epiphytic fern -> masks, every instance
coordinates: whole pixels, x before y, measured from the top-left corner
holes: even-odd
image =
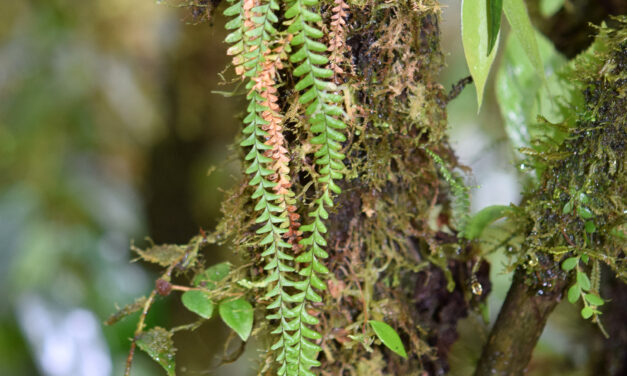
[[[319,14],[308,9],[317,5],[317,0],[304,0],[288,1],[285,16],[288,26],[285,38],[281,38],[274,25],[278,19],[273,11],[279,8],[275,0],[231,0],[232,5],[225,11],[225,15],[234,17],[226,26],[232,31],[226,40],[234,45],[227,51],[232,57],[236,72],[247,81],[248,114],[244,120],[246,126],[243,131],[246,137],[240,145],[251,148],[245,158],[249,164],[245,172],[252,175],[249,184],[255,188],[252,198],[257,200],[255,210],[259,212],[255,222],[263,225],[256,232],[262,236],[259,245],[265,248],[262,254],[267,260],[265,268],[268,274],[266,281],[273,286],[265,297],[272,300],[267,309],[276,310],[266,318],[279,321],[273,333],[280,336],[272,347],[279,363],[278,375],[313,375],[310,368],[319,364],[316,358],[320,348],[315,342],[322,336],[309,326],[319,323],[309,311],[311,302],[319,302],[323,298],[315,291],[326,289],[320,276],[328,272],[321,260],[327,257],[324,235],[327,231],[323,221],[329,216],[326,208],[333,205],[332,195],[341,191],[335,181],[343,177],[343,155],[340,150],[345,137],[341,132],[346,126],[340,118],[345,114],[337,104],[343,98],[333,93],[336,88],[329,80],[334,71],[323,67],[329,62],[325,55],[327,47],[316,40],[324,34],[313,25],[322,19]],[[284,52],[284,42],[298,48],[290,55],[290,61],[297,66],[291,73],[300,79],[294,89],[304,91],[299,100],[305,107],[310,131],[314,134],[310,142],[318,146],[315,156],[318,173],[314,178],[321,189],[309,215],[311,223],[302,226],[297,230],[299,216],[293,203],[289,173],[289,160],[276,93],[277,70],[281,68],[281,57]],[[302,233],[308,234],[299,244],[307,248],[294,262],[302,264],[297,276],[293,264],[294,258],[288,251],[293,245],[286,240],[293,241]],[[297,291],[290,295],[290,287]]]
[[[425,152],[438,164],[440,172],[450,187],[453,200],[453,214],[455,225],[460,232],[464,233],[466,225],[469,219],[470,211],[470,188],[465,185],[462,177],[456,175],[446,167],[446,163],[442,159],[442,158],[430,150],[425,148]]]
[[[347,30],[346,22],[348,6],[344,0],[334,0],[334,7],[332,8],[332,12],[329,37],[329,50],[330,54],[329,59],[329,68],[335,73],[335,82],[338,83],[338,76],[342,75],[344,72],[342,65],[346,64],[346,60],[344,56],[346,52],[350,51],[350,47],[346,43],[346,34]]]
[[[234,56],[233,61],[237,73],[249,79],[247,83],[248,114],[244,120],[246,126],[243,131],[245,138],[240,145],[251,149],[244,159],[249,162],[245,172],[252,175],[249,185],[254,187],[253,199],[257,201],[255,208],[259,213],[255,222],[262,225],[256,232],[262,236],[259,245],[265,248],[261,256],[267,259],[265,269],[268,274],[265,281],[273,286],[265,297],[272,300],[267,309],[276,310],[266,318],[278,320],[277,328],[272,332],[280,336],[273,348],[277,351],[277,361],[281,363],[281,369],[287,369],[287,344],[291,343],[289,322],[290,314],[288,303],[293,299],[285,289],[294,284],[287,274],[295,270],[287,263],[294,259],[287,251],[293,246],[283,239],[292,223],[297,222],[298,217],[292,204],[289,177],[288,159],[285,147],[276,95],[276,73],[280,66],[281,45],[277,51],[271,51],[271,46],[277,39],[277,32],[273,25],[278,20],[273,11],[279,8],[274,0],[267,1],[243,0],[236,2],[224,11],[226,16],[236,16],[227,24],[227,28],[234,30],[225,40],[234,44],[227,53]]]
[[[314,208],[309,214],[311,223],[301,226],[301,232],[308,234],[300,243],[308,248],[295,260],[303,265],[299,273],[304,278],[293,285],[301,292],[293,296],[298,299],[292,312],[296,315],[291,323],[296,329],[293,335],[293,346],[288,353],[288,370],[281,370],[280,375],[313,375],[310,368],[319,364],[316,357],[320,347],[313,342],[322,336],[308,326],[317,324],[318,320],[308,312],[309,305],[314,302],[319,302],[323,299],[315,290],[322,290],[326,288],[320,276],[329,272],[321,260],[329,257],[324,248],[327,244],[324,235],[327,231],[323,221],[329,217],[325,207],[333,206],[332,194],[342,192],[335,181],[342,178],[344,155],[340,152],[341,144],[346,139],[341,131],[347,126],[340,119],[344,114],[343,110],[336,104],[343,98],[333,93],[336,88],[328,79],[333,75],[333,71],[322,67],[329,62],[326,56],[327,46],[317,41],[324,33],[314,26],[322,20],[320,14],[308,8],[317,6],[318,0],[297,0],[288,2],[285,17],[289,23],[287,32],[293,35],[291,43],[295,50],[290,57],[291,62],[298,65],[292,72],[299,80],[294,89],[298,91],[304,91],[299,100],[306,108],[310,130],[315,135],[310,142],[319,146],[315,154],[315,161],[319,168],[317,180],[321,185],[321,191],[314,203]]]

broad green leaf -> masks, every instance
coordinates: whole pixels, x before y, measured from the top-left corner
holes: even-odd
[[[547,18],[552,16],[560,10],[563,6],[565,0],[540,0],[539,8],[542,16]]]
[[[488,49],[486,55],[490,54],[497,40],[500,29],[502,12],[503,0],[486,0],[488,3],[487,11],[488,23]]]
[[[496,55],[497,49],[493,49],[489,55],[484,54],[488,49],[489,42],[488,35],[488,28],[487,5],[486,1],[480,0],[462,0],[462,39],[465,56],[476,90],[479,111],[482,103],[483,95],[486,82],[493,62]]]
[[[527,57],[534,67],[539,79],[544,81],[544,69],[536,38],[536,33],[528,15],[524,0],[504,0],[503,9],[510,25],[513,33],[519,41]]]
[[[576,280],[581,289],[586,291],[590,290],[591,286],[591,282],[590,282],[589,278],[584,272],[578,271],[576,275]]]
[[[518,38],[510,34],[505,44],[505,52],[496,77],[496,89],[497,99],[504,122],[506,132],[513,146],[517,150],[523,148],[538,148],[531,141],[535,139],[550,139],[558,143],[565,139],[567,133],[556,127],[550,126],[544,122],[538,121],[538,116],[542,116],[548,121],[555,124],[566,122],[572,117],[572,107],[565,104],[572,102],[574,92],[570,87],[565,85],[556,72],[566,65],[566,59],[556,51],[551,42],[538,33],[537,37],[540,52],[546,64],[547,84],[543,85],[542,81],[538,79],[535,66],[524,56],[525,52]],[[571,212],[572,202],[564,206],[564,213]]]
[[[160,327],[156,327],[140,334],[136,341],[138,347],[147,353],[150,357],[161,365],[166,371],[168,376],[175,376],[175,356],[176,348],[173,347],[172,333]]]
[[[598,295],[591,293],[589,293],[584,295],[585,298],[588,303],[596,306],[600,306],[604,304],[604,300],[600,297]]]
[[[596,230],[596,226],[594,222],[592,221],[586,221],[585,224],[585,228],[586,232],[590,233],[594,233]]]
[[[581,315],[584,319],[588,319],[589,318],[593,315],[594,311],[591,307],[587,306],[588,307],[584,307],[581,311]]]
[[[370,320],[369,323],[377,336],[382,342],[386,346],[394,352],[403,357],[407,359],[407,355],[403,344],[398,334],[392,327],[387,324],[383,322],[374,320]]]
[[[575,284],[570,287],[567,293],[567,297],[568,301],[572,304],[576,303],[579,298],[581,291],[579,285],[575,283]]]
[[[231,267],[227,261],[222,263],[216,264],[208,268],[202,273],[198,274],[194,279],[193,283],[195,286],[199,286],[203,285],[210,290],[215,288],[217,282],[219,282],[227,276],[229,272]]]
[[[486,227],[498,219],[505,217],[509,210],[509,206],[497,205],[489,206],[481,210],[477,213],[473,215],[467,223],[464,229],[463,234],[467,239],[471,240],[479,238]]]
[[[219,308],[219,312],[220,316],[225,323],[238,334],[243,341],[247,340],[251,332],[253,323],[253,313],[254,315],[253,307],[244,298],[240,298],[233,300],[226,300],[220,303]]]
[[[577,257],[568,257],[562,264],[562,269],[565,271],[569,271],[575,268],[579,261],[579,258]]]
[[[211,300],[209,296],[206,292],[197,290],[190,290],[192,291],[187,291],[181,296],[181,300],[184,306],[189,310],[193,312],[206,319],[211,319],[215,304]]]

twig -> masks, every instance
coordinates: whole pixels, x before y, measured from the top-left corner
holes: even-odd
[[[451,91],[448,93],[446,101],[447,104],[458,96],[467,84],[469,84],[473,82],[472,76],[468,76],[464,78],[463,78],[453,85]]]
[[[131,367],[136,347],[136,341],[143,332],[145,319],[152,304],[158,292],[156,288],[151,291],[151,292],[143,307],[134,336],[131,341],[131,345],[128,356],[127,355],[126,366],[124,376],[130,376]],[[186,252],[168,266],[165,272],[159,279],[169,280],[174,267],[186,259],[190,252],[194,250],[193,248],[186,251]],[[182,287],[181,285],[176,287]]]

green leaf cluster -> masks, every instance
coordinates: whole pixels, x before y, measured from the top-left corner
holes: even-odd
[[[601,312],[597,308],[605,303],[604,299],[599,296],[598,291],[598,287],[600,276],[598,261],[595,260],[592,271],[597,270],[591,279],[580,265],[580,258],[586,265],[590,260],[585,254],[581,257],[569,257],[562,262],[562,269],[565,271],[575,270],[576,274],[575,282],[569,288],[567,294],[568,301],[573,304],[581,298],[583,302],[584,306],[581,310],[581,315],[584,319],[588,319],[594,316],[594,320],[598,323],[601,328],[598,316]]]
[[[243,341],[247,340],[252,330],[254,311],[252,305],[242,297],[234,299],[230,297],[217,302],[212,297],[211,291],[216,289],[218,283],[224,279],[229,274],[230,268],[229,263],[224,262],[212,266],[208,268],[194,278],[193,285],[200,289],[186,291],[181,297],[181,301],[187,309],[205,319],[210,319],[213,315],[217,304],[220,317],[225,323],[238,334]]]

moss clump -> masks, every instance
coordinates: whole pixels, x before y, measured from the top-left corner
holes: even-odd
[[[553,254],[555,260],[560,260],[565,253],[580,255],[605,263],[623,280],[627,280],[624,258],[625,204],[626,196],[625,151],[627,138],[627,19],[625,16],[611,20],[612,27],[601,26],[596,41],[588,50],[573,61],[568,75],[573,82],[573,90],[579,90],[583,96],[584,106],[577,109],[576,121],[569,131],[569,135],[556,152],[564,157],[558,159],[542,158],[542,152],[533,163],[544,164],[545,170],[539,187],[528,195],[522,208],[528,236],[526,242],[527,258],[523,259],[530,273],[542,272],[543,268],[535,268],[534,259],[541,253]],[[546,278],[541,277],[536,280],[546,282]]]

